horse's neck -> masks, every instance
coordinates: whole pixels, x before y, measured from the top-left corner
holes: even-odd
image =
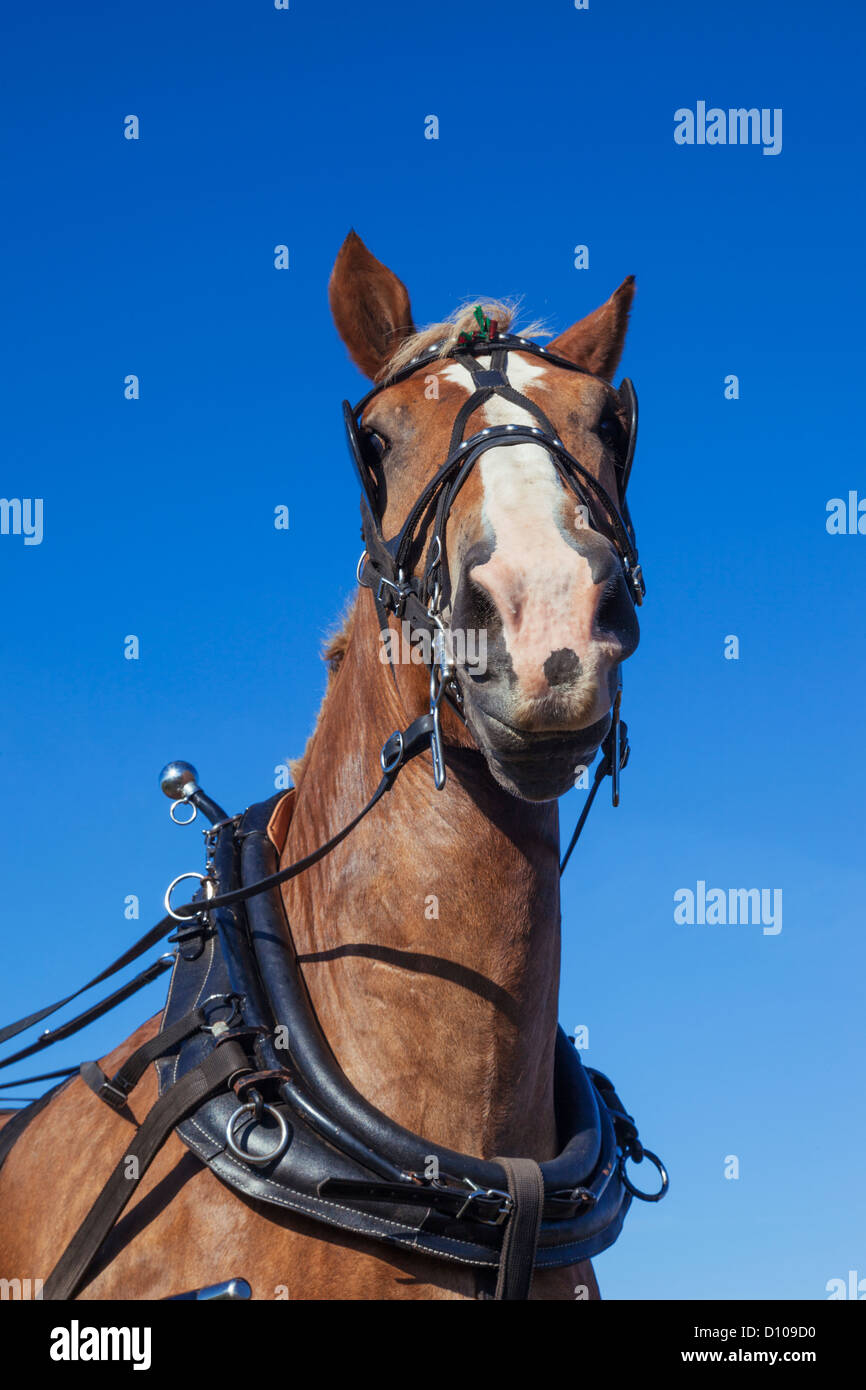
[[[428,754],[405,766],[392,790],[339,848],[285,889],[285,900],[297,953],[315,1010],[338,1061],[357,1089],[394,1120],[437,1143],[486,1156],[501,1153],[546,1158],[556,1153],[552,1087],[559,965],[559,905],[556,807],[521,803],[496,787],[476,751],[457,750],[450,759],[447,786],[441,793],[434,790]],[[424,709],[425,669],[398,667],[397,684],[378,658],[380,643],[371,604],[358,614],[347,653],[326,697],[299,783],[295,811],[282,863],[313,850],[357,813],[379,780],[379,749],[394,728],[403,728]]]

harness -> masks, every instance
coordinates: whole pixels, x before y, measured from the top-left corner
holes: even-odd
[[[242,1194],[380,1242],[495,1273],[496,1299],[526,1299],[534,1269],[565,1266],[603,1251],[617,1238],[633,1196],[657,1202],[669,1187],[663,1163],[640,1144],[637,1128],[606,1076],[585,1066],[560,1028],[556,1037],[554,1095],[560,1153],[545,1163],[507,1156],[486,1160],[442,1147],[397,1125],[364,1098],[341,1071],[317,1020],[299,969],[279,887],[333,850],[381,800],[409,761],[430,747],[437,787],[445,783],[438,708],[446,696],[460,714],[458,692],[443,636],[442,612],[450,600],[445,527],[455,498],[472,467],[488,448],[523,442],[543,443],[562,476],[614,543],[636,604],[645,593],[630,518],[567,450],[540,409],[509,385],[505,368],[508,351],[530,352],[571,370],[582,370],[529,342],[499,334],[483,319],[486,336],[462,341],[451,355],[469,368],[475,388],[456,418],[448,457],[420,494],[396,538],[383,540],[375,469],[361,418],[379,385],[354,410],[344,405],[351,450],[361,480],[364,551],[358,580],[371,588],[385,625],[391,612],[438,633],[429,710],[390,736],[380,754],[381,779],[372,797],[353,820],[317,850],[282,870],[277,869],[294,808],[293,790],[231,817],[202,790],[190,764],[171,763],[160,776],[174,819],[186,824],[200,811],[207,820],[205,873],[182,874],[168,886],[165,918],[83,989],[109,977],[171,932],[176,950],[94,1007],[0,1062],[5,1067],[71,1034],[171,966],[171,981],[158,1035],[138,1049],[111,1078],[93,1061],[75,1070],[99,1099],[119,1112],[149,1066],[155,1062],[161,1094],[43,1288],[45,1299],[71,1299],[87,1281],[94,1259],[153,1158],[172,1131],[227,1185]],[[617,698],[612,725],[590,795],[562,864],[567,861],[603,776],[612,775],[615,801],[629,746]],[[532,412],[540,426],[501,426],[461,439],[469,415],[495,393]],[[619,389],[630,422],[629,445],[618,465],[623,496],[634,449],[638,405],[629,381]],[[647,1157],[660,1173],[659,1191],[645,1194],[632,1184],[626,1164]],[[0,1031],[0,1044],[74,999],[82,990]],[[35,1110],[33,1106],[0,1131],[0,1164]],[[187,877],[200,880],[194,899],[175,910],[171,891]],[[400,380],[440,356],[433,347],[391,379]],[[426,537],[424,574],[413,578]],[[185,821],[175,814],[181,804],[193,810]],[[489,368],[476,359],[489,352]]]

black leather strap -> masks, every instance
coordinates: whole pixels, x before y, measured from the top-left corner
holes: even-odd
[[[171,968],[172,959],[161,957],[143,971],[110,995],[53,1030],[47,1030],[32,1044],[2,1059],[0,1069],[43,1050],[49,1046],[76,1033],[127,999]],[[12,1032],[7,1031],[7,1037],[21,1030],[32,1021],[37,1021],[61,1006],[57,1004],[25,1021],[22,1026],[12,1025]],[[170,928],[171,918],[166,918],[148,933],[146,939],[148,946],[153,944],[154,933],[160,932],[163,936]],[[122,967],[116,962],[114,966],[95,979],[100,979]],[[132,950],[138,955],[146,948],[140,941]],[[126,952],[126,958],[120,958],[125,963],[134,957],[131,952]]]
[[[491,1225],[501,1224],[508,1214],[503,1205],[502,1191],[480,1189],[475,1191],[438,1182],[408,1184],[329,1179],[319,1185],[319,1195],[340,1198],[353,1198],[359,1201],[426,1207],[454,1217],[470,1213],[472,1219]],[[578,1187],[544,1199],[542,1215],[551,1220],[571,1217],[593,1205],[596,1198],[587,1188]]]
[[[341,830],[313,852],[283,869],[257,882],[202,901],[191,902],[175,909],[177,916],[195,916],[204,909],[208,911],[242,902],[292,879],[321,860],[342,842],[373,809],[394,783],[400,770],[414,757],[429,748],[435,725],[433,715],[428,713],[418,717],[403,731],[395,731],[382,749],[383,775],[375,791],[361,811]]]
[[[228,1041],[213,1050],[199,1066],[185,1075],[156,1102],[45,1284],[42,1298],[54,1301],[72,1299],[84,1282],[97,1252],[135,1191],[144,1173],[176,1124],[228,1081],[234,1073],[250,1069],[245,1053],[237,1043]]]
[[[74,992],[53,1004],[0,1029],[0,1045],[49,1016],[95,985],[100,983],[119,971],[139,957],[165,937],[176,924],[167,916],[155,925],[111,964]],[[0,1065],[4,1066],[16,1058],[6,1058]],[[59,1030],[53,1036],[59,1036]]]

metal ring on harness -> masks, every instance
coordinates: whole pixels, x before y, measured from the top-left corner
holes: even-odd
[[[189,922],[189,914],[176,914],[170,906],[170,895],[176,885],[185,879],[196,878],[200,880],[202,884],[206,885],[205,892],[206,900],[214,895],[214,885],[207,875],[193,871],[189,871],[179,875],[169,884],[164,897],[164,904],[167,914],[175,920]]]
[[[239,1148],[234,1137],[234,1130],[239,1117],[246,1115],[256,1116],[257,1105],[247,1101],[238,1106],[231,1116],[226,1126],[225,1135],[227,1147],[235,1158],[245,1163],[255,1166],[265,1166],[280,1156],[288,1146],[289,1138],[288,1126],[282,1113],[266,1103],[261,1107],[261,1111],[270,1113],[276,1120],[279,1128],[278,1143],[268,1153],[256,1155]]]
[[[206,1021],[202,1026],[202,1031],[213,1034],[226,1032],[241,1016],[241,1011],[240,1007],[243,996],[232,992],[225,994],[216,993],[209,996],[198,1006]],[[212,1024],[207,1013],[208,1006],[212,1004],[230,1009],[229,1017],[222,1020],[215,1020]]]
[[[663,1198],[669,1188],[669,1178],[666,1168],[657,1155],[643,1147],[642,1157],[648,1158],[658,1171],[661,1179],[660,1189],[655,1193],[646,1193],[636,1188],[629,1179],[626,1170],[626,1160],[630,1156],[626,1153],[621,1154],[619,1164],[620,1176],[624,1186],[635,1197],[643,1201],[656,1202]]]
[[[403,731],[397,730],[389,739],[383,747],[380,753],[380,765],[384,775],[389,775],[398,769],[403,758],[404,750]],[[389,747],[393,743],[393,748],[389,753]]]
[[[192,802],[185,798],[181,798],[173,803],[170,808],[170,816],[173,822],[178,825],[186,825],[190,824],[196,819],[198,812],[197,808]],[[190,817],[186,819],[179,819],[175,813],[178,807],[183,806],[191,806],[192,812]]]

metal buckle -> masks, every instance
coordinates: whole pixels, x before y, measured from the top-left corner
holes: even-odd
[[[220,833],[226,826],[230,825],[239,824],[243,817],[242,814],[237,814],[219,821],[203,829],[202,833],[207,845],[214,845]]]
[[[463,1179],[472,1189],[457,1214],[456,1219],[460,1220],[469,1212],[471,1218],[485,1225],[499,1226],[507,1220],[514,1208],[514,1200],[508,1192],[492,1188],[483,1189],[467,1178]],[[472,1207],[474,1202],[499,1201],[499,1209],[493,1218],[483,1215]]]
[[[376,594],[378,602],[387,608],[390,602],[393,609],[394,615],[398,618],[402,616],[406,597],[410,589],[401,570],[396,584],[383,576],[379,577]],[[390,595],[387,590],[393,591]]]
[[[642,606],[644,598],[646,594],[646,586],[642,571],[642,567],[639,563],[632,567],[627,567],[627,576],[634,600],[636,606]]]
[[[112,1081],[107,1078],[98,1091],[99,1098],[116,1111],[122,1111],[128,1103],[129,1093],[114,1085]]]
[[[387,776],[397,771],[402,762],[404,751],[403,731],[397,730],[389,738],[383,746],[380,755],[380,763],[383,773]],[[396,750],[389,755],[388,750],[392,744]]]
[[[546,1202],[555,1204],[561,1208],[565,1214],[570,1214],[572,1208],[577,1207],[581,1213],[590,1209],[597,1204],[597,1196],[589,1189],[581,1185],[572,1189],[562,1189],[551,1194],[546,1198]]]

